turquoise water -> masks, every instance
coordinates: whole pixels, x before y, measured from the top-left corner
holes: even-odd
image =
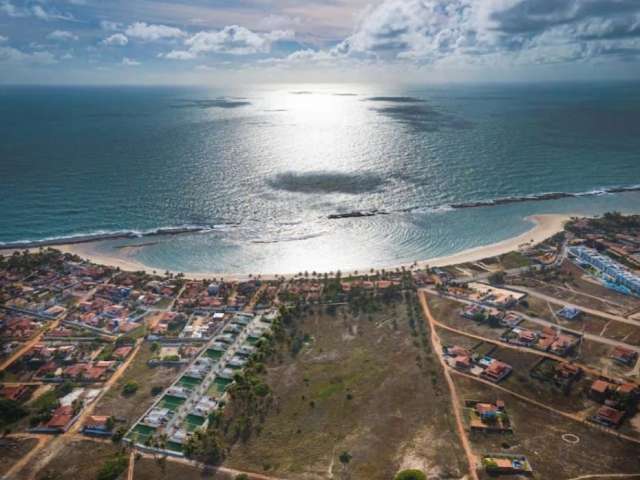
[[[253,273],[379,267],[445,255],[519,234],[531,226],[522,218],[533,213],[601,213],[608,210],[634,211],[640,209],[640,193],[593,194],[599,190],[640,185],[640,85],[628,83],[550,85],[425,87],[399,90],[358,85],[280,86],[232,90],[148,88],[0,88],[0,242],[7,246],[24,241],[106,235],[116,232],[150,233],[160,228],[190,226],[205,230],[193,233],[101,241],[97,248],[113,253],[116,246],[144,244],[130,253],[135,259],[159,269]],[[550,191],[589,195],[552,200],[520,202],[474,208],[451,208],[463,204],[539,195]],[[329,218],[352,212],[379,213],[364,218]]]

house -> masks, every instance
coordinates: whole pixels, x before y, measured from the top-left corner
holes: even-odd
[[[485,368],[481,375],[484,378],[495,383],[499,382],[505,378],[510,374],[512,370],[511,366],[503,362],[493,359],[489,365]]]
[[[79,378],[89,367],[89,365],[85,363],[77,363],[67,367],[63,371],[63,376],[71,378]]]
[[[616,346],[613,350],[610,355],[613,360],[622,365],[631,367],[634,366],[638,358],[638,352],[633,350],[628,349],[620,346]]]
[[[471,358],[468,356],[464,355],[460,355],[453,358],[453,366],[458,369],[463,370],[467,370],[471,368],[472,363],[471,362]]]
[[[107,370],[107,367],[99,366],[95,365],[87,368],[83,374],[83,378],[89,381],[95,382],[102,380]]]
[[[23,400],[29,395],[30,391],[28,386],[23,385],[13,386],[5,385],[0,388],[0,396],[10,400],[17,401]]]
[[[109,423],[109,416],[104,416],[92,415],[94,416],[89,416],[83,427],[82,432],[86,435],[105,436],[109,436],[112,434],[111,429]]]
[[[600,379],[594,381],[589,391],[589,396],[594,400],[600,403],[604,402],[606,399],[609,391],[610,383]]]
[[[52,431],[57,431],[62,432],[66,431],[70,424],[74,416],[73,407],[71,406],[60,406],[55,410],[51,419],[45,424],[45,428]]]
[[[154,408],[144,419],[144,423],[150,426],[154,427],[158,427],[168,422],[171,415],[170,409],[164,408]]]
[[[482,457],[482,464],[487,472],[490,474],[532,474],[532,469],[530,464],[526,457],[518,455],[494,454],[492,455],[487,455]]]
[[[616,409],[605,405],[600,407],[596,413],[590,419],[595,422],[601,424],[605,426],[614,428],[618,427],[621,423],[625,415],[625,412]]]
[[[565,319],[570,321],[578,319],[582,315],[582,311],[576,308],[568,306],[565,306],[557,312],[557,315]]]
[[[129,346],[122,346],[120,347],[119,347],[114,350],[112,355],[114,359],[120,360],[124,360],[129,354],[132,351],[133,347]]]
[[[556,381],[572,381],[579,378],[582,373],[582,368],[572,364],[568,363],[560,363],[554,368],[554,373]]]

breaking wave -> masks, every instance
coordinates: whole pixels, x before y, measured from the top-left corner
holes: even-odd
[[[36,240],[21,240],[10,242],[0,242],[0,248],[5,249],[28,248],[36,247],[68,244],[83,243],[105,240],[135,238],[139,238],[162,235],[174,235],[186,233],[196,233],[213,231],[224,227],[227,225],[214,225],[210,226],[198,225],[182,225],[184,226],[167,227],[163,227],[147,230],[116,230],[112,231],[102,230],[98,230],[94,232],[74,234],[62,236],[54,236]]]

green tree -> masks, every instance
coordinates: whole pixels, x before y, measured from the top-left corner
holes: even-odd
[[[8,399],[0,398],[0,426],[8,425],[16,421],[25,416],[27,412],[18,402]]]
[[[352,455],[348,452],[347,451],[343,451],[339,456],[339,460],[342,465],[342,474],[346,479],[347,474],[346,470],[348,465],[352,459]]]
[[[116,480],[127,468],[128,464],[128,460],[127,456],[123,453],[117,453],[114,457],[107,460],[102,466],[98,472],[97,480]]]
[[[113,434],[111,438],[114,443],[118,442],[123,438],[126,433],[126,428],[122,426],[119,426]]]
[[[223,441],[220,435],[216,430],[209,429],[205,431],[201,430],[196,430],[188,440],[184,447],[184,452],[186,457],[208,464],[218,464],[224,460],[225,454],[225,450]]]
[[[505,272],[503,271],[499,271],[492,273],[488,278],[489,282],[493,285],[500,285],[504,284],[505,278]]]
[[[426,475],[422,471],[415,469],[407,469],[409,470],[404,470],[400,472],[396,475],[394,480],[427,480]]]
[[[139,387],[138,383],[134,381],[130,381],[125,384],[123,388],[122,393],[124,396],[130,396],[134,394],[135,394]]]

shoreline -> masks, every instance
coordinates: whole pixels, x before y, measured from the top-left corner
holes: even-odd
[[[441,267],[477,261],[488,258],[519,250],[523,247],[538,244],[563,230],[566,222],[577,215],[561,214],[535,214],[524,219],[535,223],[530,229],[519,235],[491,244],[475,247],[448,255],[424,260],[417,261],[418,267],[422,268],[426,266]],[[96,242],[74,243],[47,245],[23,249],[19,248],[0,250],[0,254],[9,255],[15,251],[34,251],[49,246],[65,253],[70,253],[97,264],[118,268],[124,271],[144,271],[150,274],[163,274],[167,269],[150,267],[132,258],[132,253],[139,247],[124,247],[120,250],[125,252],[122,256],[108,255],[103,252],[99,252],[95,247]],[[242,274],[211,272],[180,272],[167,270],[174,274],[181,273],[188,279],[199,280],[215,278],[224,278],[228,280],[245,280],[249,278],[249,274]],[[298,273],[264,273],[254,275],[266,280],[278,278],[294,278]],[[400,267],[410,267],[413,263],[391,265],[383,269],[390,270]],[[365,266],[356,270],[344,271],[343,274],[352,274],[356,271],[361,273],[369,270]]]

